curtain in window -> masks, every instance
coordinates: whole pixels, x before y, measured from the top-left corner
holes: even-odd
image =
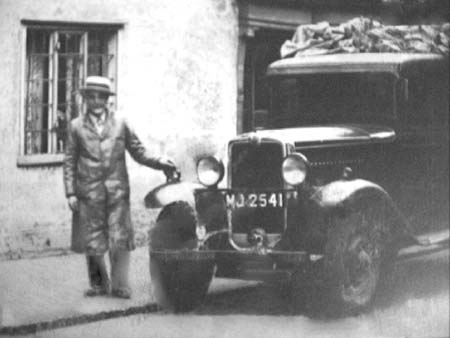
[[[49,110],[49,53],[49,33],[44,31],[37,31],[30,34],[27,43],[27,47],[29,51],[27,61],[27,97],[25,127],[25,154],[31,154],[39,153],[47,147],[47,139],[46,135]]]

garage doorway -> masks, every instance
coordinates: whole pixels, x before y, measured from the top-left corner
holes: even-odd
[[[245,132],[253,130],[264,125],[269,107],[269,90],[265,78],[267,66],[274,61],[280,59],[280,48],[285,41],[292,38],[293,30],[267,29],[261,28],[253,32],[252,36],[247,36],[245,43],[245,53],[243,77],[243,102],[242,125],[242,131]]]

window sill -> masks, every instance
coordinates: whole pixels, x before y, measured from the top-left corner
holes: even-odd
[[[22,167],[38,166],[55,165],[59,165],[63,163],[64,158],[64,154],[37,154],[35,155],[20,155],[17,160],[17,166]]]

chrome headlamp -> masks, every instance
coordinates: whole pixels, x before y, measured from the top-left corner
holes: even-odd
[[[299,185],[305,181],[307,174],[309,163],[307,159],[303,154],[298,153],[294,153],[287,156],[284,160],[282,164],[282,174],[284,181],[290,185],[295,186]]]
[[[197,164],[197,175],[199,182],[206,186],[213,186],[220,182],[223,178],[224,174],[224,167],[223,163],[214,157],[209,156],[199,160]]]

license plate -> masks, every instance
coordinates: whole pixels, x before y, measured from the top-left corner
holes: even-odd
[[[226,204],[227,208],[232,209],[247,207],[248,208],[283,208],[285,205],[285,197],[283,192],[265,192],[255,193],[231,192],[227,192],[225,196],[226,200]]]

